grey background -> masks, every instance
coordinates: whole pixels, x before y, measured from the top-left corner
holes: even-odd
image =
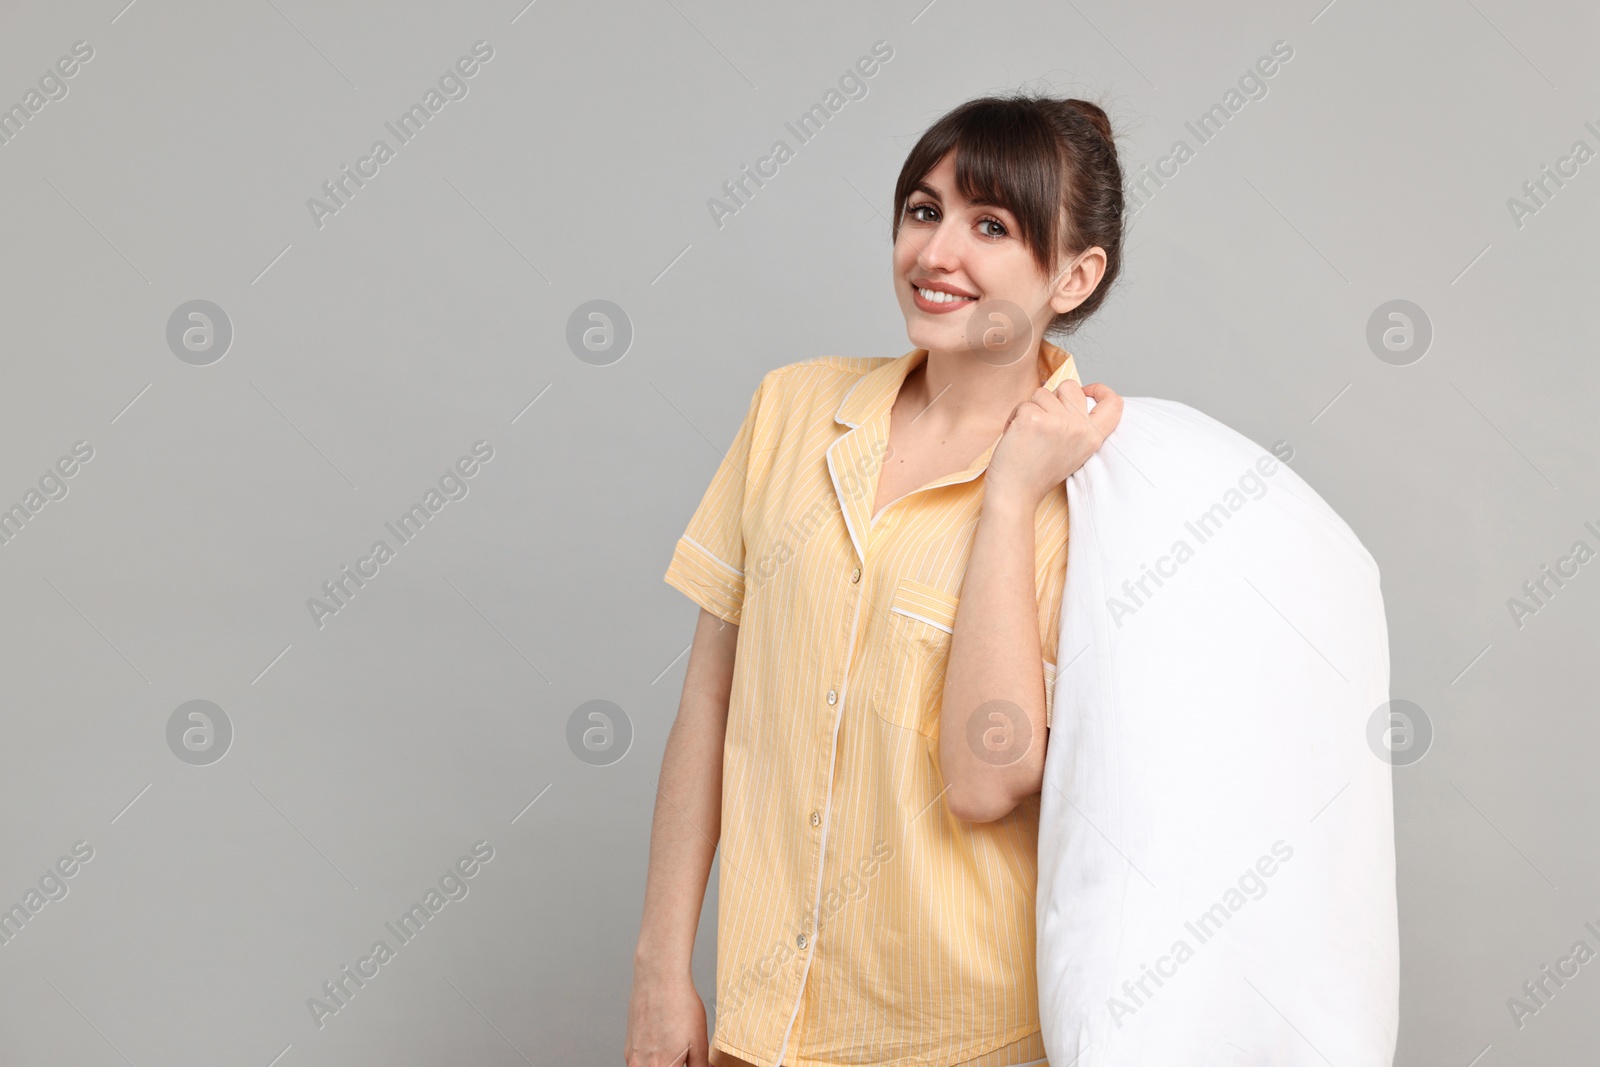
[[[9,1064],[559,1064],[620,1062],[660,756],[674,713],[696,609],[660,577],[763,371],[820,354],[897,355],[910,349],[888,278],[892,181],[920,131],[961,99],[1024,84],[1105,102],[1129,173],[1159,156],[1278,39],[1295,57],[1137,213],[1115,295],[1067,346],[1088,381],[1192,404],[1264,444],[1291,443],[1295,467],[1353,527],[1383,568],[1396,695],[1422,706],[1436,730],[1431,752],[1395,775],[1404,985],[1398,1064],[1567,1064],[1600,1040],[1600,963],[1590,963],[1519,1030],[1505,1002],[1600,922],[1595,714],[1600,563],[1590,563],[1519,629],[1506,603],[1600,521],[1593,306],[1599,161],[1589,163],[1519,228],[1506,201],[1600,123],[1592,6],[1500,1],[1123,6],[1106,3],[836,3],[777,7],[673,1],[319,5],[305,0],[99,0],[0,7],[0,106],[10,107],[80,38],[95,55],[0,153],[5,388],[0,391],[0,505],[10,507],[79,439],[95,455],[0,553],[3,732],[0,738],[0,904],[9,907],[78,839],[95,855],[0,953],[0,1059]],[[305,1003],[479,839],[496,849],[469,886],[319,1031]],[[495,455],[427,528],[319,630],[305,605],[480,438]],[[495,57],[320,230],[305,204],[481,38]],[[1380,362],[1364,341],[1368,315],[1392,298],[1416,302],[1433,323],[1432,348],[1407,367]],[[567,348],[567,318],[592,298],[622,306],[636,335],[622,360],[596,367]],[[167,348],[167,318],[193,298],[222,306],[235,334],[221,361],[194,367]],[[235,729],[225,758],[193,767],[167,747],[168,717],[195,698],[215,701]],[[582,761],[566,739],[574,709],[597,698],[621,707],[634,733],[625,756],[603,767]],[[784,130],[881,38],[895,55],[809,145]],[[781,137],[797,156],[719,230],[705,202]],[[694,965],[708,1007],[715,991],[715,867]]]

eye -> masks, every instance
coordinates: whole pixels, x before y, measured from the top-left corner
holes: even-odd
[[[1007,236],[1009,232],[1001,221],[991,216],[985,216],[979,220],[978,225],[984,236],[998,239]],[[991,225],[1000,231],[997,233],[982,230],[982,227]]]
[[[928,222],[936,220],[919,213],[927,211],[937,215],[937,208],[930,202],[921,202],[907,207],[906,213],[909,218],[919,222]]]

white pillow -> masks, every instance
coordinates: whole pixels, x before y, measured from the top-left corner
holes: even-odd
[[[1398,1024],[1398,943],[1390,763],[1368,743],[1368,724],[1390,698],[1388,641],[1377,565],[1347,525],[1297,474],[1252,441],[1187,405],[1157,398],[1131,397],[1115,432],[1068,482],[1070,534],[1055,688],[1040,812],[1037,962],[1043,1035],[1051,1067],[1329,1067],[1391,1066]]]

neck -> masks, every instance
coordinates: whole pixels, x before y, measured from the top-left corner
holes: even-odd
[[[973,349],[941,350],[929,349],[923,363],[914,371],[904,390],[920,410],[932,405],[940,414],[939,422],[955,426],[966,424],[986,425],[1003,421],[1017,405],[1031,396],[1049,374],[1042,360],[1042,343],[1036,340],[1024,356],[1004,365],[993,364]]]

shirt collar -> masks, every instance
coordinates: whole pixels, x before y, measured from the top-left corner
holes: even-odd
[[[918,348],[878,366],[861,377],[842,398],[834,416],[836,421],[853,428],[873,418],[887,415],[906,377],[927,358],[927,350]],[[1048,341],[1042,341],[1040,355],[1041,373],[1048,373],[1043,383],[1046,388],[1055,389],[1068,378],[1082,385],[1072,355]]]
[[[887,441],[892,405],[908,373],[927,358],[927,351],[920,348],[881,364],[862,376],[843,397],[834,415],[837,422],[849,427],[826,451],[827,468],[852,542],[859,559],[864,562],[872,523],[871,507],[875,499],[883,451]],[[1046,341],[1040,348],[1040,373],[1048,372],[1044,384],[1053,390],[1068,378],[1081,383],[1072,355]],[[982,474],[1002,435],[998,436],[966,469],[946,475],[920,488],[929,489],[972,480]]]

